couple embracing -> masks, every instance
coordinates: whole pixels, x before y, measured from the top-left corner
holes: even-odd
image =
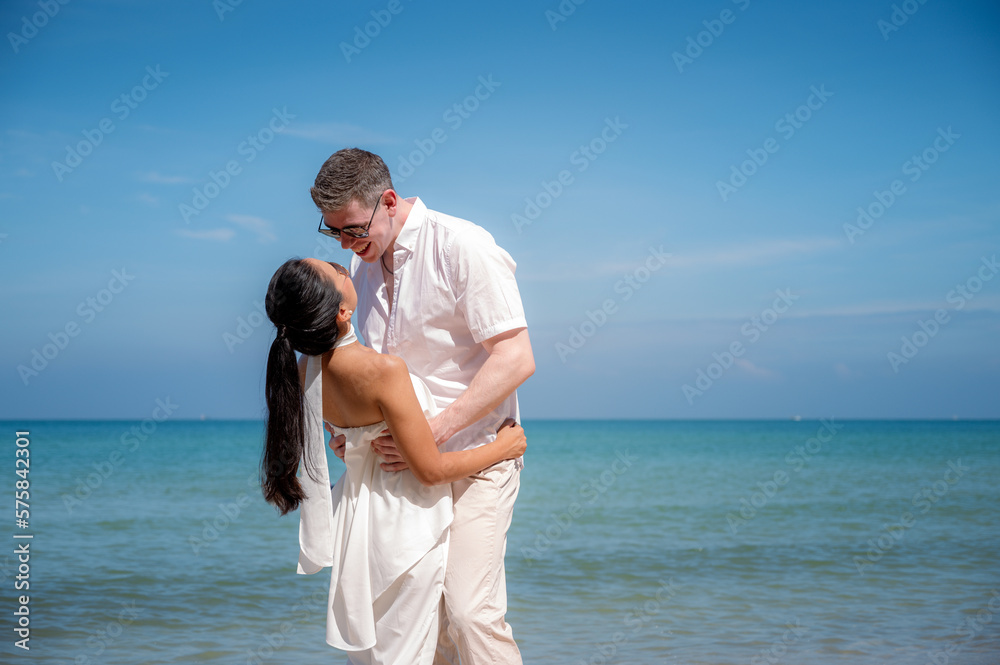
[[[332,568],[327,621],[327,643],[348,652],[350,663],[429,664],[522,663],[506,614],[505,551],[526,440],[518,421],[517,387],[534,372],[534,362],[511,257],[478,225],[428,209],[420,199],[398,197],[385,164],[377,155],[355,148],[336,152],[321,168],[310,194],[322,214],[319,230],[355,253],[349,268],[313,259],[292,259],[279,268],[267,289],[266,312],[278,330],[267,360],[266,397],[268,416],[262,466],[264,497],[283,513],[300,509],[299,574]],[[330,445],[347,470],[331,488],[327,467],[323,425],[333,434]],[[358,342],[351,318],[367,344]]]

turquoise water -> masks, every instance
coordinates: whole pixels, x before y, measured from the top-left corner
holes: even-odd
[[[1000,422],[565,422],[528,422],[529,450],[506,554],[511,623],[527,663],[755,664],[760,663],[999,663],[1000,644]],[[30,430],[30,527],[18,530],[9,512],[8,545],[0,555],[6,662],[75,663],[315,663],[343,660],[323,642],[328,573],[297,576],[297,516],[277,517],[254,484],[262,429],[258,422],[165,422],[131,431],[139,422],[1,422],[8,467],[0,488],[13,504],[15,430]],[[31,651],[15,649],[12,616],[20,593],[30,593]],[[17,534],[31,534],[30,591],[14,592]]]

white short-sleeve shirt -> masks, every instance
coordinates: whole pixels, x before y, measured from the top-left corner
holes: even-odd
[[[357,326],[366,343],[374,350],[402,357],[412,374],[425,381],[441,410],[463,394],[489,355],[481,342],[501,333],[528,327],[514,274],[517,265],[486,230],[471,222],[427,209],[419,198],[407,199],[413,206],[395,242],[393,253],[394,292],[390,317],[386,287],[380,263],[365,264],[356,256],[352,258],[351,273],[358,295]],[[499,424],[509,416],[519,420],[516,391],[484,418],[456,434],[440,448],[444,451],[465,450],[491,441]]]

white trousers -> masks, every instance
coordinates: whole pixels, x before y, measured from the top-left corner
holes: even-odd
[[[520,472],[513,459],[496,464],[477,474],[453,483],[454,519],[450,529],[448,562],[445,576],[439,639],[435,665],[520,665],[522,660],[510,626],[505,621],[507,602],[504,557],[506,550],[506,535],[512,519],[514,503],[518,493]]]

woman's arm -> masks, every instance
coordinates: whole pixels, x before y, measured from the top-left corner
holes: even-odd
[[[383,356],[379,360],[383,365],[376,399],[400,453],[418,480],[427,486],[448,483],[468,476],[501,461],[522,456],[527,446],[522,427],[517,425],[501,428],[494,442],[469,450],[443,453],[437,447],[429,425],[417,400],[405,363],[395,356]]]

